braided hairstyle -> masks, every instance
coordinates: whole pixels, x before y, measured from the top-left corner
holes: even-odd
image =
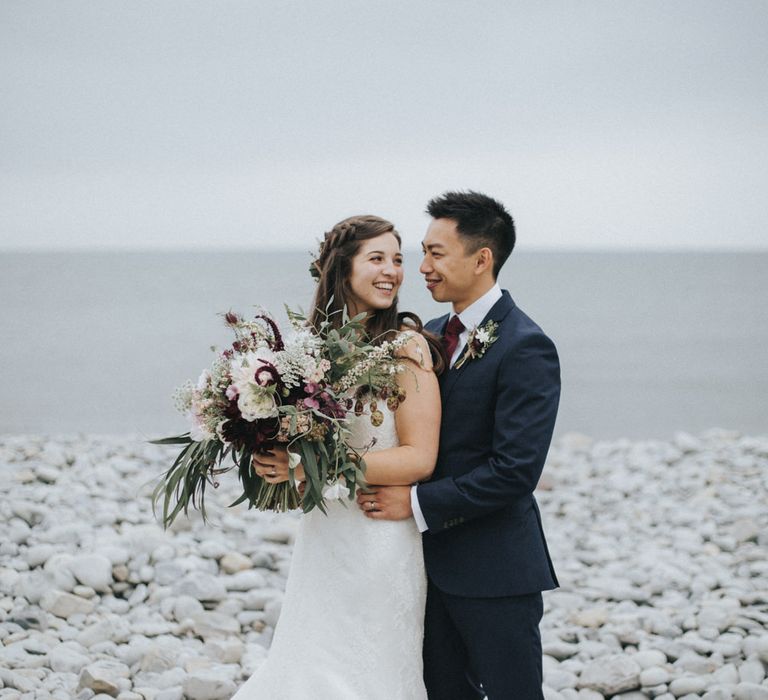
[[[342,312],[352,294],[351,283],[352,263],[363,242],[387,233],[394,235],[400,246],[401,238],[391,222],[373,215],[358,215],[342,220],[324,235],[317,258],[312,263],[310,271],[318,283],[313,303],[313,309],[310,319],[312,326],[318,330],[327,316],[331,328],[339,328],[342,324]],[[423,330],[423,326],[418,316],[409,312],[398,313],[397,296],[389,308],[374,310],[366,321],[366,331],[371,341],[378,342],[391,338],[403,328],[409,328],[423,334],[429,343],[435,369],[439,373],[445,365],[444,352],[438,338]]]

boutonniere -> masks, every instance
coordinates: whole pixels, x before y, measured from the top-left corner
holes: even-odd
[[[466,361],[481,358],[492,344],[498,339],[496,332],[499,324],[494,321],[489,321],[482,326],[476,327],[470,332],[467,342],[467,349],[455,364],[453,369],[459,369]]]

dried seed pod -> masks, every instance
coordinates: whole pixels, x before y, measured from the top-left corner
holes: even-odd
[[[393,412],[397,410],[400,404],[399,399],[395,396],[390,396],[387,400],[387,406],[389,410]]]
[[[316,422],[313,425],[308,437],[311,441],[320,442],[324,439],[327,432],[327,426],[323,423]]]
[[[370,400],[370,409],[372,413],[377,411],[378,409],[378,405],[375,399]]]
[[[378,410],[373,410],[370,417],[371,422],[374,427],[378,427],[382,424],[384,420],[384,416],[382,412]]]
[[[354,412],[356,416],[360,416],[363,414],[364,408],[362,401],[358,400],[355,404],[354,408]]]

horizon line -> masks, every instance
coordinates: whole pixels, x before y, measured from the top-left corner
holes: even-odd
[[[174,254],[197,253],[225,254],[234,253],[299,253],[314,254],[313,250],[297,246],[281,247],[265,246],[229,246],[217,248],[209,246],[175,247],[168,246],[158,247],[135,246],[137,247],[117,246],[4,246],[0,246],[0,253],[32,254],[59,253],[63,254],[86,253],[97,253]],[[754,253],[762,254],[768,253],[768,246],[702,246],[696,247],[687,245],[657,246],[578,246],[570,247],[542,246],[522,247],[518,244],[515,248],[515,252],[532,253],[561,253],[568,254],[601,253]],[[402,250],[408,252],[422,252],[418,246],[403,246]]]

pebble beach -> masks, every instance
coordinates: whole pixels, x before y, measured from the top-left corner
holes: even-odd
[[[280,610],[299,514],[274,515],[227,505],[238,496],[235,472],[223,475],[219,487],[206,492],[207,525],[196,512],[165,530],[155,520],[149,500],[154,480],[170,463],[174,450],[149,444],[136,436],[0,436],[0,700],[107,700],[227,700],[265,658]],[[715,429],[696,435],[679,433],[664,441],[595,440],[580,434],[566,434],[553,444],[537,495],[561,588],[546,593],[542,633],[546,700],[646,699],[768,700],[768,438]]]

